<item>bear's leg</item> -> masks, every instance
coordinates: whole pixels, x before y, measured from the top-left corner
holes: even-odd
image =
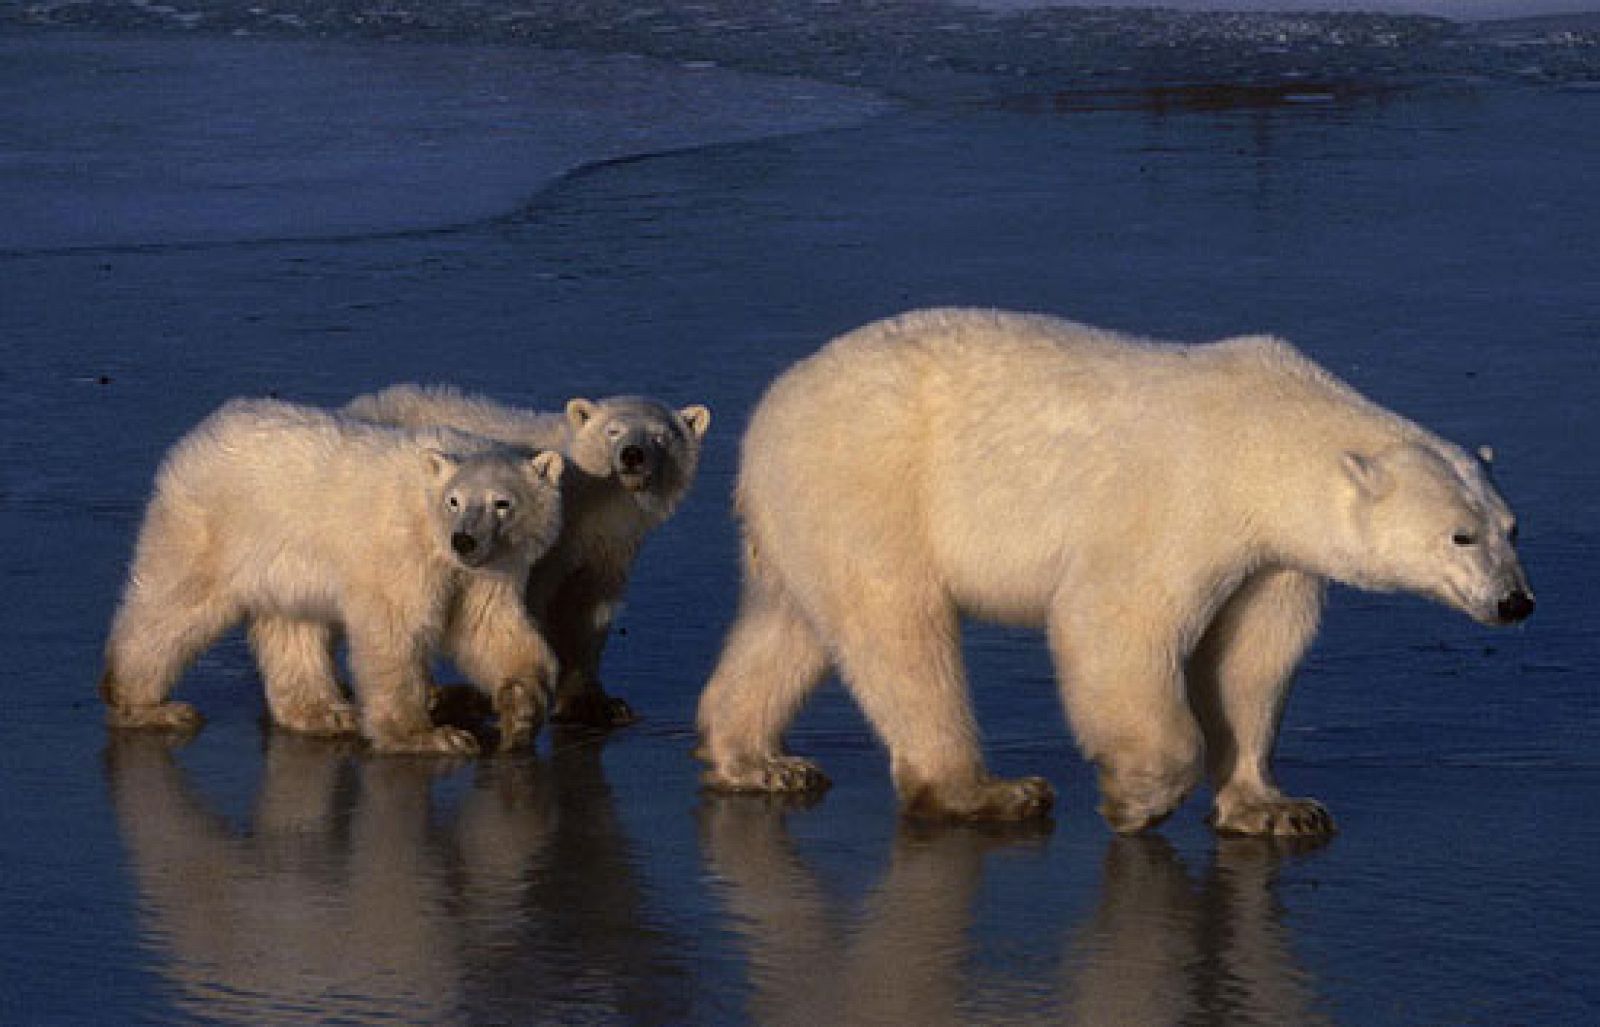
[[[345,699],[339,687],[334,656],[334,627],[330,624],[269,614],[253,617],[248,637],[263,679],[269,711],[275,724],[292,731],[325,735],[358,733],[359,723],[354,706]]]
[[[709,766],[700,779],[709,788],[720,791],[815,792],[828,788],[828,780],[813,762],[783,753],[782,734],[810,693],[822,682],[830,666],[827,653],[811,627],[776,583],[760,580],[758,570],[746,565],[746,586],[738,615],[731,627],[718,662],[699,702],[698,721],[701,743],[696,755]]]
[[[961,659],[957,615],[946,600],[918,594],[915,584],[895,585],[893,576],[879,575],[871,595],[857,595],[838,613],[837,646],[842,678],[889,749],[893,779],[906,816],[933,819],[1011,821],[1046,816],[1054,802],[1053,789],[1043,778],[1001,779],[991,776],[984,768]]]
[[[1117,833],[1133,833],[1161,823],[1202,779],[1202,732],[1187,704],[1178,658],[1177,632],[1168,630],[1153,638],[1133,628],[1139,616],[1124,609],[1096,609],[1076,595],[1052,614],[1048,630],[1066,713],[1085,755],[1097,764],[1102,798],[1099,811]],[[1166,604],[1154,598],[1154,590],[1130,589],[1158,608]]]
[[[390,753],[473,755],[478,751],[477,742],[469,732],[450,726],[433,727],[430,712],[431,685],[428,672],[429,645],[414,631],[405,629],[405,619],[371,613],[346,621],[353,684],[361,705],[362,732],[376,751]]]
[[[483,691],[492,697],[499,722],[501,751],[511,751],[529,746],[546,717],[558,669],[555,655],[529,619],[518,588],[495,576],[473,575],[459,595],[448,632],[450,655],[460,670]]]
[[[108,721],[112,726],[189,731],[198,728],[203,720],[191,704],[167,700],[173,686],[192,661],[240,618],[241,612],[233,603],[217,597],[218,590],[210,579],[186,566],[179,574],[167,574],[143,560],[131,573],[132,584],[114,619],[106,649],[105,670],[98,690],[108,709]]]
[[[545,608],[541,622],[548,633],[548,641],[560,660],[560,675],[551,720],[600,727],[623,726],[638,719],[626,701],[607,694],[600,680],[600,664],[615,614],[625,590],[625,578],[621,575],[595,572],[592,568],[579,568],[566,578]]]
[[[1320,836],[1334,832],[1332,816],[1315,800],[1285,797],[1275,785],[1270,768],[1270,760],[1293,673],[1318,629],[1324,589],[1321,579],[1295,571],[1278,569],[1260,572],[1246,581],[1221,609],[1189,661],[1190,697],[1205,733],[1208,769],[1216,795],[1212,823],[1221,832],[1254,835]]]

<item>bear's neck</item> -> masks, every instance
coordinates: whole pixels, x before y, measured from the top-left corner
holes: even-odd
[[[1372,456],[1404,442],[1422,438],[1426,433],[1403,419],[1366,404],[1331,403],[1323,410],[1307,410],[1302,406],[1260,419],[1249,429],[1233,434],[1226,442],[1234,456],[1229,464],[1234,470],[1231,487],[1236,499],[1236,512],[1244,520],[1255,563],[1285,566],[1333,579],[1351,565],[1351,555],[1342,551],[1356,493],[1343,466],[1346,452]]]

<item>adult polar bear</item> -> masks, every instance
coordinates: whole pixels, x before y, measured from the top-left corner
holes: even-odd
[[[1325,581],[1427,595],[1491,625],[1521,620],[1534,603],[1514,550],[1514,518],[1475,457],[1363,398],[1279,340],[1255,336],[1196,346],[1153,343],[1042,316],[950,309],[914,312],[852,331],[779,377],[757,407],[744,440],[736,499],[746,541],[743,603],[698,710],[706,785],[723,790],[806,791],[827,785],[813,763],[784,754],[780,735],[810,691],[835,667],[889,748],[896,788],[908,813],[966,818],[1018,819],[1045,814],[1054,797],[1043,779],[998,780],[984,770],[958,648],[959,615],[1047,627],[1067,714],[1083,752],[1099,766],[1103,814],[1116,831],[1138,831],[1168,816],[1208,770],[1216,790],[1215,827],[1245,834],[1314,835],[1332,831],[1332,820],[1316,801],[1285,797],[1268,766],[1291,676],[1319,624]]]

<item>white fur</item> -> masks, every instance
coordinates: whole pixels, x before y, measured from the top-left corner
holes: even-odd
[[[599,660],[634,559],[647,534],[670,517],[695,477],[700,447],[711,418],[708,408],[694,404],[676,411],[651,399],[623,396],[598,400],[572,399],[561,414],[524,410],[445,386],[398,385],[351,401],[346,412],[379,423],[413,427],[445,425],[524,447],[557,450],[568,459],[563,484],[564,529],[555,547],[531,572],[527,593],[528,608],[553,645],[562,667],[555,712],[559,718],[606,724],[632,719],[626,703],[606,695],[599,679]],[[638,467],[631,470],[620,454],[633,446]]]
[[[199,722],[191,706],[165,700],[189,661],[231,625],[247,618],[275,720],[297,730],[340,732],[356,725],[335,681],[332,648],[337,632],[347,635],[363,733],[379,749],[399,751],[471,751],[471,736],[429,724],[428,657],[444,646],[476,681],[524,718],[555,672],[548,648],[522,614],[519,585],[528,566],[551,546],[559,529],[559,456],[530,457],[462,432],[406,432],[271,400],[236,400],[224,406],[173,447],[158,474],[124,596],[111,628],[102,692],[116,725],[190,727]],[[479,541],[470,570],[452,551],[452,537],[469,534]]]
[[[932,309],[873,324],[842,337],[779,377],[755,411],[744,440],[737,500],[747,544],[745,599],[700,706],[707,783],[729,789],[812,788],[824,780],[810,763],[782,755],[780,733],[827,670],[836,667],[889,747],[898,789],[911,810],[972,817],[1034,816],[1050,803],[1041,781],[996,782],[984,772],[956,639],[960,615],[1047,628],[1069,717],[1084,752],[1100,766],[1105,815],[1118,830],[1135,830],[1161,819],[1197,784],[1206,755],[1217,787],[1217,824],[1227,830],[1319,833],[1332,824],[1317,804],[1281,796],[1267,767],[1291,673],[1316,630],[1325,580],[1426,594],[1492,623],[1502,598],[1527,588],[1508,538],[1512,517],[1476,459],[1360,396],[1279,340],[1255,336],[1200,346],[1159,344],[1036,315]],[[1456,532],[1471,532],[1474,546],[1452,544]]]

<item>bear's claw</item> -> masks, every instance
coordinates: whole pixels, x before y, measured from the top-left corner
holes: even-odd
[[[168,701],[149,705],[129,705],[115,704],[108,707],[107,720],[109,725],[116,728],[145,729],[184,733],[193,733],[203,725],[203,716],[189,703]]]
[[[513,681],[500,686],[494,700],[500,727],[499,751],[510,752],[529,747],[545,719],[547,701],[543,690],[519,681]]]
[[[1022,821],[1047,817],[1054,804],[1055,792],[1049,782],[1039,776],[1015,779],[989,778],[976,783],[956,786],[925,784],[910,789],[905,793],[902,810],[906,817],[924,820],[989,821]]]
[[[1224,813],[1220,806],[1210,815],[1209,822],[1218,833],[1235,835],[1286,837],[1322,837],[1334,834],[1337,829],[1331,814],[1317,801],[1309,799],[1274,798],[1235,804]]]
[[[772,756],[756,759],[747,759],[709,769],[703,773],[701,781],[706,788],[713,791],[739,793],[819,793],[828,789],[832,783],[814,762],[803,758],[790,756]]]
[[[477,756],[480,751],[479,743],[471,733],[454,727],[444,726],[410,735],[372,741],[374,750],[382,753],[393,754],[465,756]]]
[[[636,722],[638,717],[625,700],[609,695],[597,688],[582,692],[558,697],[552,709],[551,720],[555,723],[577,724],[603,728],[624,726]]]
[[[299,733],[322,736],[334,736],[360,733],[359,717],[354,706],[349,703],[340,702],[314,706],[306,706],[283,712],[276,721],[280,727]]]

